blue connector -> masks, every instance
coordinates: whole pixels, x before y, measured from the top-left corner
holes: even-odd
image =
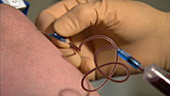
[[[48,35],[57,39],[63,42],[67,42],[66,41],[65,37],[61,36],[58,34],[57,33],[51,34],[48,33]]]
[[[117,49],[117,52],[120,57],[124,60],[128,62],[133,68],[137,69],[141,69],[142,66],[141,65],[139,62],[127,53],[121,49]]]

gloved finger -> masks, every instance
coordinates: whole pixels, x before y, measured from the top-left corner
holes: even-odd
[[[89,1],[87,0],[64,0],[52,6],[47,9],[46,10],[53,15],[56,19],[57,21],[57,18],[61,17],[63,15],[70,10],[70,9],[79,4],[86,3]],[[65,44],[62,42],[53,38],[51,38],[52,42],[55,42],[53,43],[59,47],[66,48],[70,47],[69,46],[68,44]],[[57,12],[56,9],[65,9],[65,10],[61,12]],[[91,1],[93,0],[89,0]]]
[[[80,32],[91,25],[94,25],[96,23],[97,15],[95,9],[89,4],[82,4],[78,5],[74,8],[68,12],[63,16],[54,22],[54,27],[53,27],[56,32],[62,36],[67,37],[73,36],[74,35]]]
[[[77,5],[81,3],[86,3],[89,1],[87,0],[66,0],[62,1],[53,5],[50,7],[46,9],[40,13],[36,20],[36,26],[42,31],[53,34],[55,31],[53,29],[53,24],[56,19],[60,17],[67,12],[72,8]],[[59,47],[68,48],[69,46],[69,45],[58,40],[54,38],[50,37],[49,38],[55,45]]]
[[[87,3],[89,1],[93,1],[91,0],[64,0],[62,1],[61,1],[51,6],[40,13],[36,20],[36,24],[41,30],[45,31],[45,28],[46,30],[49,26],[51,24],[55,21],[54,20],[62,16],[66,13],[72,8],[77,5],[81,3]]]
[[[54,21],[58,18],[60,17],[73,7],[79,3],[84,3],[86,2],[82,2],[86,0],[82,0],[79,2],[78,2],[75,0],[71,0],[65,1],[67,0],[63,1],[62,1],[46,9],[42,12],[40,14],[36,20],[36,24],[38,28],[44,32],[50,33],[52,34],[56,31],[54,31],[52,26]],[[74,50],[68,49],[60,49],[62,53],[63,53],[66,58],[67,56],[67,60],[72,63],[75,67],[78,67],[80,65],[81,59],[78,53],[74,52],[72,51]],[[70,46],[66,43],[60,41],[55,38],[48,36],[47,37],[58,47],[65,48],[69,48]],[[70,39],[66,40],[69,41],[69,40]]]
[[[63,54],[64,57],[72,64],[76,67],[76,68],[80,66],[81,60],[81,59],[78,53],[76,52],[72,49],[68,49],[70,48],[66,49],[60,49],[60,50]]]
[[[82,56],[81,59],[81,63],[79,67],[79,70],[84,74],[90,71],[91,69],[95,68],[95,65],[93,59],[88,57]],[[93,80],[92,81],[96,79],[96,71],[93,72],[87,76],[88,81],[89,80]]]
[[[121,9],[120,8],[124,6],[122,3],[125,2],[131,2],[128,0],[123,0],[125,1],[119,0],[103,0],[101,1],[99,0],[95,2],[89,2],[84,4],[80,4],[71,9],[71,10],[64,15],[60,18],[55,21],[57,22],[54,22],[54,30],[59,34],[62,36],[69,37],[74,35],[77,34],[90,26],[101,23],[105,24],[106,26],[110,28],[111,27],[117,23],[119,18],[121,18],[122,17],[117,17],[117,13],[116,12]],[[121,13],[118,14],[121,15]],[[119,8],[116,8],[117,7]]]
[[[36,20],[36,24],[38,28],[41,28],[39,29],[46,32],[49,26],[53,25],[52,24],[55,20],[56,19],[62,16],[63,15],[70,9],[77,4],[75,1],[76,0],[71,0],[67,1],[62,1],[57,3],[42,11],[39,15]]]
[[[68,1],[62,1],[58,3],[57,3],[41,12],[37,18],[35,24],[36,22],[36,25],[41,31],[49,33],[54,34],[55,30],[54,32],[52,25],[53,27],[53,22],[58,18],[62,16],[64,14],[70,9],[74,6],[78,4],[77,3],[75,0],[70,0]],[[64,43],[52,37],[49,37],[48,35],[48,37],[56,46],[65,48],[69,48],[69,45],[66,43]]]

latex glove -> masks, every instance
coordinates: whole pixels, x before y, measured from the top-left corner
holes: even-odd
[[[62,36],[70,38],[70,41],[76,45],[79,45],[81,41],[89,37],[90,36],[100,34],[105,35],[113,39],[117,43],[118,47],[124,50],[133,56],[145,66],[152,64],[157,64],[164,68],[164,69],[168,70],[170,69],[169,58],[169,25],[170,27],[169,20],[170,13],[162,12],[148,5],[141,2],[133,1],[104,0],[87,1],[85,0],[66,0],[55,4],[52,6],[44,10],[38,17],[36,21],[36,24],[40,30],[51,33],[56,32]],[[81,53],[69,57],[71,62],[77,67],[84,73],[95,67],[93,60],[93,56],[94,50],[103,45],[107,43],[104,41],[95,41],[90,43],[84,46]],[[101,53],[101,56],[99,56],[99,64],[102,64],[114,60],[114,54],[113,50],[109,50]],[[64,48],[63,54],[68,55],[66,51],[73,52],[71,49],[68,49],[69,46],[55,39],[50,38],[55,45]],[[91,80],[97,79],[103,77],[98,72],[94,72],[89,78]],[[118,70],[116,71],[116,75],[124,75],[125,71],[118,67]],[[107,74],[108,74],[112,68],[109,66],[101,69]],[[139,72],[129,66],[131,73],[136,73]],[[122,59],[120,62],[124,62]]]

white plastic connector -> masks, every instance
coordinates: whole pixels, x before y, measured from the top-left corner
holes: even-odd
[[[2,0],[3,3],[8,4],[18,9],[21,9],[26,8],[26,5],[23,0]]]

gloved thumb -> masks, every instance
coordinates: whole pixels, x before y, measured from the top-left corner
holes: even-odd
[[[55,32],[56,32],[62,36],[67,37],[73,36],[73,35],[77,34],[82,31],[86,28],[90,26],[95,24],[97,19],[96,20],[97,16],[95,9],[90,5],[92,4],[88,4],[88,3],[86,4],[82,4],[78,5],[72,9],[64,15],[56,20],[54,24],[54,28]]]

